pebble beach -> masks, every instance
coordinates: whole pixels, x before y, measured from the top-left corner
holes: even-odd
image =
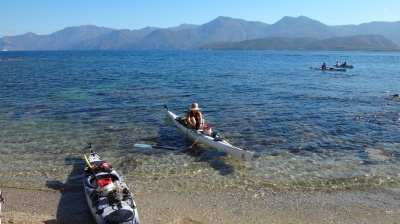
[[[216,192],[165,192],[134,195],[138,205],[139,215],[141,223],[160,223],[183,224],[190,223],[194,224],[211,223],[314,223],[400,223],[400,189],[378,189],[365,192],[343,192],[300,194],[247,194],[243,192],[232,193]],[[62,194],[58,191],[52,191],[29,190],[10,188],[2,188],[6,200],[3,206],[3,218],[2,223],[10,224],[15,223],[43,223],[47,224],[64,223],[83,223],[92,224],[94,221],[88,209],[68,208],[68,204],[63,206],[71,211],[68,216],[58,216],[57,212]]]

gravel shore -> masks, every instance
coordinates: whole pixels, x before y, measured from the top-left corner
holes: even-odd
[[[367,192],[335,192],[329,193],[295,194],[276,195],[260,193],[250,193],[243,192],[233,193],[211,192],[162,192],[142,193],[134,196],[137,204],[141,223],[160,223],[183,224],[190,223],[194,224],[207,223],[375,223],[400,223],[400,189],[380,189]],[[2,207],[3,211],[3,218],[2,223],[43,223],[47,224],[60,223],[81,223],[92,224],[94,221],[88,209],[84,197],[73,206],[68,206],[69,202],[62,199],[73,194],[84,194],[80,191],[70,192],[65,193],[53,190],[44,191],[9,188],[2,188],[6,202]]]

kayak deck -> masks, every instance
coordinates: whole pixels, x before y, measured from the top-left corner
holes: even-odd
[[[215,131],[211,135],[204,134],[203,130],[190,129],[186,126],[180,123],[181,118],[172,112],[168,110],[167,106],[164,106],[168,116],[181,131],[185,133],[193,139],[199,142],[208,146],[216,149],[219,151],[224,152],[235,158],[247,161],[249,161],[253,158],[254,152],[249,151],[232,145],[225,140],[220,137]]]

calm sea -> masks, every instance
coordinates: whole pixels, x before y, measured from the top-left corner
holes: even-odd
[[[158,191],[235,191],[296,192],[342,190],[351,191],[383,187],[398,186],[400,179],[400,98],[391,96],[400,92],[400,53],[332,52],[259,51],[60,51],[54,52],[0,52],[0,186],[30,189],[46,189],[50,188],[83,192],[82,177],[85,164],[83,155],[88,153],[87,146],[90,141],[99,154],[119,171],[135,193]],[[167,118],[163,108],[164,103],[177,115],[184,115],[194,101],[201,107],[206,122],[234,145],[255,151],[258,158],[247,163],[227,156],[206,155],[203,151],[212,149],[196,143],[189,152],[176,152],[167,150],[136,148],[134,143],[141,143],[183,149],[193,145]],[[326,62],[329,67],[338,60],[355,66],[345,72],[316,71],[309,69]]]

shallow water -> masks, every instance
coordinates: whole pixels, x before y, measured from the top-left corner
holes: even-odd
[[[91,52],[70,51],[66,52],[0,52],[0,149],[0,186],[40,189],[82,190],[83,154],[88,153],[87,145],[90,141],[102,157],[114,165],[135,193],[158,191],[242,191],[291,192],[341,190],[356,190],[399,185],[400,175],[400,99],[391,96],[399,91],[400,53],[259,51],[105,51]],[[168,120],[163,109],[164,104],[180,116],[194,102],[199,103],[206,121],[233,145],[255,151],[257,158],[253,161],[245,162],[230,158],[202,154],[208,147],[197,143],[188,153],[156,149],[134,148],[135,142],[184,149],[193,144]],[[318,67],[324,62],[332,64],[345,61],[356,67],[345,72],[315,71],[309,67]]]

